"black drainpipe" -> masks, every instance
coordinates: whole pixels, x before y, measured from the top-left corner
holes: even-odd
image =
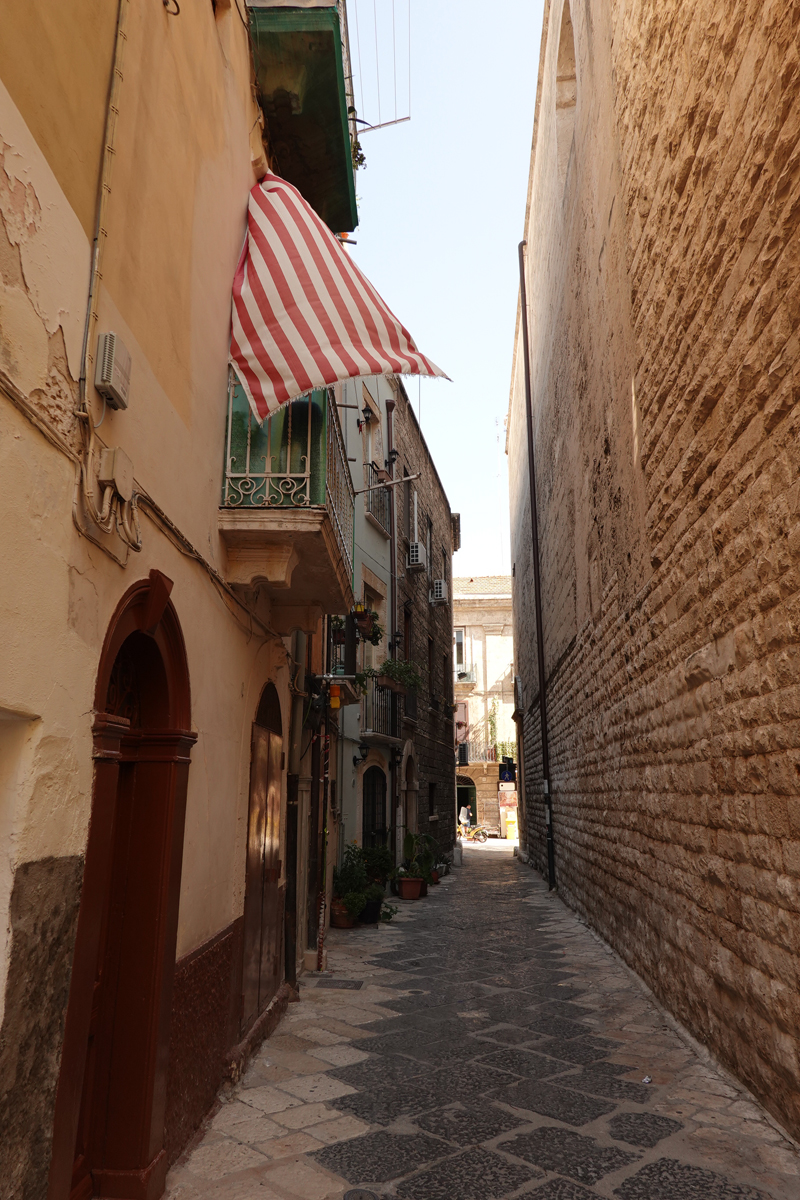
[[[545,795],[548,869],[548,884],[550,891],[556,887],[555,861],[550,783],[549,742],[547,717],[542,605],[534,453],[527,301],[524,249],[527,243],[524,239],[518,246],[519,264],[526,413],[534,586],[542,759],[543,790]]]

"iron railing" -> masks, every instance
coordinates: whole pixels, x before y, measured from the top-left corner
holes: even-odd
[[[379,469],[374,463],[370,462],[367,466],[367,484],[368,490],[364,492],[366,510],[381,526],[386,532],[390,534],[390,504],[388,487],[380,486]]]
[[[454,668],[454,682],[459,683],[475,683],[477,678],[477,674],[475,666],[467,666],[464,664],[457,664]]]
[[[282,405],[260,425],[254,417],[246,395],[232,371],[229,383],[225,470],[222,507],[287,508],[326,507],[337,543],[351,581],[353,573],[354,491],[335,403],[330,389],[321,389]]]
[[[369,733],[395,738],[399,737],[399,698],[396,692],[378,684],[375,680],[369,680],[363,703],[363,717],[362,732]]]

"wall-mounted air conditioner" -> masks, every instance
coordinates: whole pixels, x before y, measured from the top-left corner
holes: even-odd
[[[436,604],[446,603],[448,599],[447,584],[446,580],[439,579],[434,581],[430,595],[431,603]]]
[[[126,409],[128,405],[131,371],[131,357],[124,345],[114,332],[99,335],[95,379],[96,390],[105,398],[108,405],[114,409]]]
[[[427,565],[425,544],[415,541],[409,543],[407,563],[408,570],[425,570]]]

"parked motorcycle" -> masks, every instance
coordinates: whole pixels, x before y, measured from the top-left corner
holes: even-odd
[[[482,843],[486,842],[488,835],[484,827],[478,825],[474,826],[465,826],[459,822],[458,829],[459,836],[466,841],[476,841]]]

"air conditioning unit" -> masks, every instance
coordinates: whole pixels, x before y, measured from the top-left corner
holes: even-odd
[[[446,603],[448,598],[447,588],[447,584],[446,580],[439,579],[433,581],[432,590],[430,596],[431,603],[435,604]]]
[[[131,356],[116,334],[110,332],[99,336],[96,365],[95,382],[96,389],[106,400],[109,406],[115,409],[127,409],[130,385],[131,367]]]
[[[410,542],[408,551],[407,568],[410,570],[425,570],[427,566],[425,544],[418,542]]]

